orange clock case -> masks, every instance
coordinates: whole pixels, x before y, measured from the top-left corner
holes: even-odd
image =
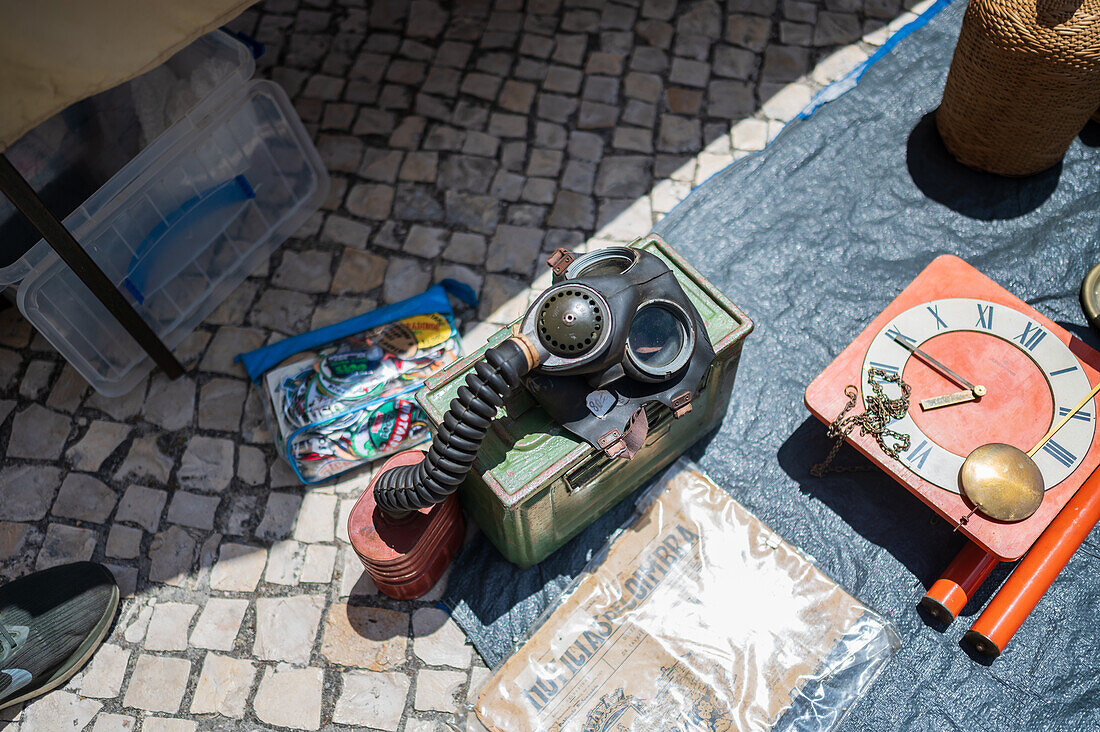
[[[861,390],[863,361],[869,345],[882,328],[899,313],[927,301],[960,297],[980,299],[1017,309],[1028,315],[1068,346],[1092,385],[1100,379],[1100,354],[956,256],[943,255],[933,260],[807,388],[804,402],[811,413],[825,424],[831,423],[848,402],[843,389],[850,384]],[[1094,433],[1093,442],[1081,463],[1068,478],[1046,491],[1042,505],[1029,519],[1014,523],[996,522],[975,513],[960,530],[977,544],[1005,562],[1021,558],[1100,462],[1100,441]],[[846,441],[954,525],[972,511],[961,496],[926,481],[898,461],[883,454],[873,436],[859,436],[857,428]],[[1000,439],[1026,451],[1045,433],[1047,426],[1026,425],[1007,440],[1001,423],[986,440],[974,427],[975,421],[962,418],[969,408],[978,408],[978,404],[971,403],[942,408],[934,417],[941,431],[957,422],[958,437],[950,447],[956,453],[960,444],[978,445]],[[1045,387],[1015,396],[1019,414],[1049,413],[1052,408],[1050,394]],[[921,415],[920,399],[944,393],[918,393],[915,387],[910,403],[910,414],[919,423],[927,419]],[[944,392],[961,388],[944,380]],[[862,411],[862,392],[854,412]],[[951,357],[935,354],[943,360]]]

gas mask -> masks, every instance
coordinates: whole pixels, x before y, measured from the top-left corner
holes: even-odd
[[[539,362],[526,379],[527,389],[556,422],[609,456],[631,458],[644,443],[649,427],[643,406],[656,401],[668,406],[677,418],[690,411],[692,398],[715,355],[703,322],[667,264],[649,252],[627,247],[612,247],[577,256],[561,248],[547,260],[554,272],[553,284],[536,299],[521,321],[517,332],[537,345]]]
[[[692,398],[715,355],[702,320],[667,265],[651,253],[627,247],[614,247],[579,256],[560,248],[547,260],[555,274],[554,283],[533,303],[510,337],[484,353],[451,403],[423,461],[382,471],[372,484],[378,507],[395,517],[444,501],[462,483],[499,408],[524,384],[555,421],[611,457],[632,458],[643,445],[649,429],[644,406],[656,400],[668,406],[677,419],[690,411]]]
[[[510,331],[498,334],[478,358],[464,360],[431,381],[418,396],[435,430],[429,450],[400,452],[380,467],[349,517],[349,536],[359,557],[381,591],[400,600],[426,593],[462,545],[464,507],[506,557],[522,568],[542,559],[667,464],[721,419],[729,400],[742,343],[753,323],[655,234],[626,247],[612,247],[581,255],[559,249],[547,260],[554,273],[550,287],[540,294]],[[532,399],[515,398],[524,390]]]

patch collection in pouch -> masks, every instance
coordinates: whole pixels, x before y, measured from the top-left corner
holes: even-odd
[[[412,395],[429,377],[461,356],[461,344],[445,292],[454,290],[451,286],[437,285],[423,295],[239,356],[255,379],[261,375],[265,412],[278,449],[303,483],[316,483],[380,458],[421,443],[430,438],[429,424]]]

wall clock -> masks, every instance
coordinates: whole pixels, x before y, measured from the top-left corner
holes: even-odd
[[[1100,354],[957,257],[945,255],[934,260],[806,389],[806,406],[818,419],[830,424],[846,404],[845,385],[857,384],[859,404],[872,392],[872,374],[897,373],[913,388],[907,415],[890,423],[889,430],[909,437],[909,446],[895,459],[884,453],[873,436],[852,432],[847,441],[989,553],[1006,562],[1021,557],[1100,461],[1096,405],[1090,401],[1033,456],[1043,476],[1045,492],[1041,505],[1031,517],[1017,522],[996,521],[972,512],[973,507],[960,494],[958,478],[963,461],[972,449],[990,442],[1003,442],[1027,451],[1041,440],[1053,423],[1074,408],[1100,378]]]

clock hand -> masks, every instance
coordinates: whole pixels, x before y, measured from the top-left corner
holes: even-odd
[[[924,399],[920,401],[921,408],[926,411],[961,403],[972,401],[985,394],[985,389],[979,386],[981,393],[979,394],[972,390],[965,390],[931,398]]]
[[[1066,414],[1060,422],[1053,426],[1043,438],[1032,448],[1026,453],[1030,458],[1047,443],[1053,436],[1060,429],[1079,411],[1100,392],[1100,382],[1093,388],[1088,395],[1081,400],[1073,409]]]
[[[901,338],[894,336],[894,340],[934,368],[950,378],[961,386],[971,391],[975,397],[982,397],[986,392],[985,386],[973,384],[924,351]]]

